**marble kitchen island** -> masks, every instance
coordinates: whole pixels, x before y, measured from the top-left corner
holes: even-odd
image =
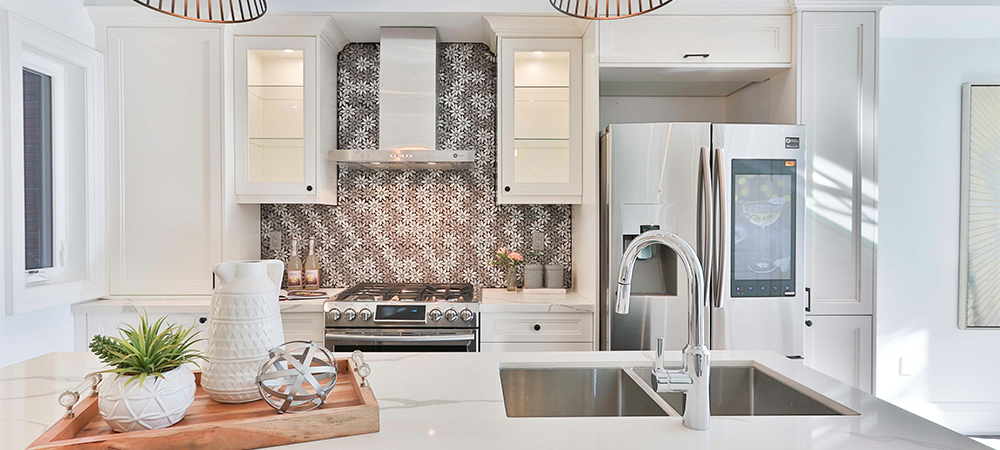
[[[712,430],[701,432],[684,429],[680,417],[506,418],[499,372],[500,367],[535,367],[652,366],[652,353],[642,352],[480,353],[390,353],[365,355],[373,370],[370,381],[381,408],[381,432],[374,434],[300,444],[286,448],[305,449],[347,448],[358,449],[544,449],[861,449],[988,449],[983,445],[773,353],[750,351],[713,351],[713,365],[760,365],[861,414],[850,416],[754,416],[712,417]],[[101,367],[96,358],[88,353],[54,353],[0,369],[0,412],[3,449],[23,449],[63,414],[55,399],[59,393],[74,386],[85,374]],[[668,365],[678,365],[680,352],[667,353]]]

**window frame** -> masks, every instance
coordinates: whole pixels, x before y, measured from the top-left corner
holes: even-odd
[[[20,16],[4,8],[0,9],[0,128],[0,189],[4,193],[0,205],[0,291],[3,297],[3,314],[9,316],[99,298],[106,295],[108,289],[106,259],[106,191],[105,104],[104,57],[97,50]],[[59,263],[59,268],[41,272],[46,279],[30,279],[25,269],[23,82],[24,67],[53,76],[53,181],[61,180],[59,187],[53,185],[53,229],[59,226],[62,243],[53,242],[53,263]],[[57,208],[62,219],[56,220]]]
[[[25,269],[25,285],[62,282],[66,277],[67,250],[66,233],[67,222],[66,199],[67,172],[66,167],[66,123],[68,111],[66,100],[66,72],[64,67],[33,53],[23,53],[22,68],[50,77],[51,149],[52,256],[52,267],[29,270]],[[23,155],[24,147],[22,137],[21,151]],[[23,198],[23,181],[20,191]],[[20,220],[25,220],[22,212]]]

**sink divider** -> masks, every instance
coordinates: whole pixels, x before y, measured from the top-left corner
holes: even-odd
[[[652,389],[646,381],[642,380],[640,376],[631,368],[623,367],[622,369],[639,387],[645,393],[662,409],[671,417],[681,417],[681,415],[661,397],[659,395],[656,391]]]

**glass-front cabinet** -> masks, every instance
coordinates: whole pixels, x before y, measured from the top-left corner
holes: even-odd
[[[500,132],[498,158],[498,204],[579,204],[582,200],[581,40],[577,39],[520,39],[512,38],[499,41],[499,126]]]
[[[235,73],[236,143],[235,170],[237,202],[244,203],[316,203],[336,204],[336,167],[325,162],[323,145],[335,146],[335,142],[323,138],[318,130],[322,97],[327,96],[335,103],[335,74],[321,74],[318,69],[320,56],[316,37],[256,36],[236,36],[235,41]],[[332,78],[333,84],[321,85],[323,80]]]

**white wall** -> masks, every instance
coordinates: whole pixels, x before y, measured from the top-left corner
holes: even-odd
[[[1000,6],[891,6],[881,13],[879,101],[879,182],[880,188],[877,326],[876,395],[958,431],[970,434],[1000,433],[1000,331],[960,330],[958,324],[961,87],[964,82],[1000,82]],[[910,376],[901,375],[901,369],[912,371]]]
[[[600,125],[602,130],[611,123],[689,122],[725,122],[726,116],[726,97],[623,97],[601,96],[600,101]]]
[[[15,363],[54,351],[73,351],[73,342],[74,322],[69,306],[61,306],[13,316],[0,316],[0,367]],[[95,27],[83,6],[83,0],[0,0],[0,6],[93,48],[95,43]]]

